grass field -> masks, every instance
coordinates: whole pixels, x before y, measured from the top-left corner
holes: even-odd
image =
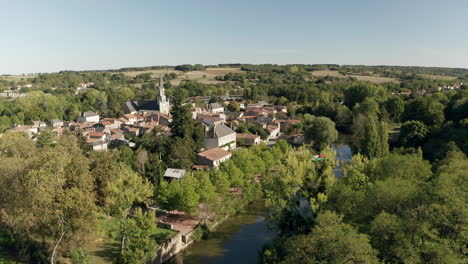
[[[378,84],[386,82],[398,82],[398,80],[391,78],[376,76],[370,76],[356,75],[348,74],[344,75],[338,71],[330,70],[321,70],[319,71],[313,71],[311,74],[316,77],[323,77],[327,76],[341,78],[353,77],[361,81],[368,81],[372,83]]]
[[[179,85],[182,80],[192,80],[197,81],[201,83],[208,84],[213,84],[222,83],[222,81],[215,80],[215,76],[223,76],[229,73],[234,72],[241,72],[240,68],[208,68],[202,71],[195,71],[185,72],[174,70],[169,70],[163,69],[159,70],[137,71],[123,72],[124,74],[129,76],[134,77],[140,74],[147,73],[152,73],[152,78],[157,78],[162,73],[177,73],[177,79],[171,80],[171,84],[175,85]]]
[[[369,76],[351,75],[347,75],[353,77],[361,81],[368,81],[377,84],[388,82],[397,82],[399,81],[393,78],[384,77],[376,76]]]
[[[434,79],[447,80],[452,80],[457,79],[457,77],[451,76],[434,75],[424,74],[419,74],[419,76],[430,79]]]
[[[117,221],[113,220],[109,220],[101,220],[102,232],[101,236],[90,242],[86,247],[89,254],[90,259],[90,263],[97,264],[109,264],[113,263],[118,256],[120,252],[120,242],[114,239],[109,238],[108,235],[109,231],[117,225]],[[176,234],[176,231],[171,230],[163,228],[157,228],[154,232],[153,236],[157,243],[161,244]],[[155,247],[155,252],[157,249]]]
[[[29,78],[33,78],[37,76],[35,75],[11,75],[9,76],[0,76],[0,80],[15,81],[15,82],[20,81],[25,81]]]
[[[342,74],[338,71],[330,70],[321,70],[317,71],[313,71],[311,74],[314,76],[319,77],[331,76],[329,77],[338,77],[342,78],[346,77],[346,76]]]

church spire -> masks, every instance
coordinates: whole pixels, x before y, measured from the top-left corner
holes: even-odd
[[[169,101],[166,97],[165,94],[164,88],[163,73],[160,74],[160,75],[159,94],[157,98],[157,102],[159,107],[159,112],[164,114],[169,115],[170,108]]]
[[[159,95],[160,97],[164,97],[165,96],[164,89],[163,73],[161,72],[160,76],[159,89]]]

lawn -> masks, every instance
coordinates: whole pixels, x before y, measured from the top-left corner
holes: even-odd
[[[86,247],[90,257],[90,263],[101,264],[108,264],[112,263],[118,256],[120,252],[120,243],[121,242],[109,237],[110,230],[112,230],[119,223],[114,219],[101,219],[101,229],[95,239],[89,243]],[[178,232],[163,228],[157,228],[153,235],[158,244],[162,244],[176,234]],[[155,252],[157,249],[155,247]]]

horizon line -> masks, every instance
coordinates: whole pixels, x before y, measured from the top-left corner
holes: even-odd
[[[433,66],[411,65],[382,64],[348,64],[326,63],[289,63],[285,64],[273,63],[229,63],[207,64],[197,63],[193,64],[189,63],[182,63],[184,64],[168,65],[158,65],[136,66],[132,66],[101,69],[67,69],[56,71],[45,72],[23,73],[18,74],[4,73],[0,74],[0,77],[5,76],[23,76],[43,74],[49,74],[65,72],[98,72],[115,71],[119,71],[132,68],[139,69],[154,67],[161,67],[161,69],[165,69],[162,67],[170,67],[174,68],[180,65],[202,65],[208,68],[210,66],[219,67],[223,67],[219,65],[226,65],[227,67],[237,65],[240,67],[244,65],[254,65],[258,66],[263,65],[291,66],[297,65],[306,66],[317,66],[321,65],[334,66],[354,66],[377,67],[406,67],[429,68],[434,68],[457,69],[468,70],[468,68],[463,67],[443,66]],[[151,70],[157,70],[156,68]]]

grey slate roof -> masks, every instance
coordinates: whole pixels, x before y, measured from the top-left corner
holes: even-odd
[[[128,112],[137,112],[142,110],[151,111],[159,111],[159,106],[156,100],[130,100],[125,103],[125,107]]]
[[[211,103],[210,105],[211,109],[219,108],[223,108],[223,109],[225,108],[218,103]]]
[[[86,111],[88,112],[85,112],[81,115],[84,117],[89,117],[95,116],[99,115],[95,112],[91,111]]]
[[[230,128],[223,124],[217,124],[219,125],[215,125],[213,129],[213,137],[218,138],[220,138],[231,134],[235,134],[236,132]]]

